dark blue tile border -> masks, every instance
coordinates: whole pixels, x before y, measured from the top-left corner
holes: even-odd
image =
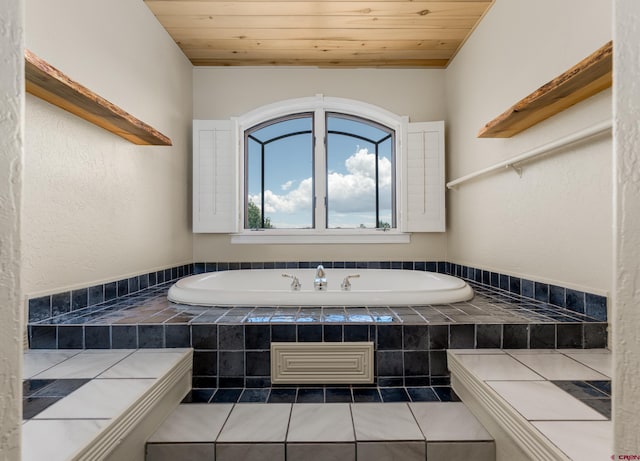
[[[67,313],[71,311],[71,292],[63,292],[51,296],[51,317]]]
[[[187,348],[191,346],[191,338],[189,325],[175,324],[165,324],[165,347],[170,348]]]
[[[113,349],[138,349],[138,336],[137,325],[111,325],[111,343]]]
[[[90,349],[111,349],[111,326],[107,325],[84,325],[84,340],[85,348]]]
[[[29,325],[29,344],[31,349],[57,349],[57,327],[48,325]]]
[[[165,348],[165,324],[138,324],[138,348]]]
[[[28,318],[30,323],[41,322],[72,311],[98,306],[103,303],[132,294],[163,283],[192,274],[196,265],[189,264],[155,272],[147,273],[136,276],[78,289],[28,299]]]
[[[76,326],[60,325],[58,328],[58,342],[57,347],[60,349],[84,349],[84,335],[83,326]]]
[[[40,297],[29,299],[28,304],[28,316],[29,322],[34,322],[44,320],[52,317],[51,296],[44,296]]]
[[[502,348],[502,338],[503,334],[502,330],[503,326],[502,324],[478,324],[476,327],[476,348],[480,349],[487,348],[495,348],[499,349]]]
[[[488,286],[500,289],[515,295],[549,304],[551,306],[570,310],[579,314],[588,316],[599,322],[607,322],[607,297],[564,287],[525,279],[505,274],[501,274],[476,268],[459,265],[451,263],[447,273]]]
[[[585,293],[585,315],[604,321],[608,320],[607,319],[607,300],[605,297],[589,293]]]

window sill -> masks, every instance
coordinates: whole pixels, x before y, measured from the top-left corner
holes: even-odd
[[[410,243],[411,238],[411,234],[397,231],[385,231],[363,230],[365,231],[349,230],[314,231],[302,230],[298,231],[294,230],[281,230],[277,231],[261,230],[259,231],[248,231],[231,235],[231,243],[234,244],[374,244],[378,243],[391,244],[405,244]]]

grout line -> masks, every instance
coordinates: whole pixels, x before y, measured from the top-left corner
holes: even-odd
[[[103,370],[97,375],[92,379],[108,379],[106,378],[100,378],[100,376],[110,369],[112,368],[123,361],[127,358],[134,354],[137,350],[133,350],[127,354],[121,359],[114,363],[110,366]],[[121,351],[124,349],[116,349],[116,351],[120,350]],[[120,379],[118,378],[110,378],[113,379]],[[158,378],[154,378],[152,379],[156,379]],[[113,350],[115,349],[110,349]]]
[[[352,404],[348,404],[349,406],[349,411],[351,419],[353,434],[356,454],[356,458],[354,459],[358,459],[357,456],[357,445],[358,440],[356,435],[355,422],[353,415],[353,413]]]
[[[582,362],[575,358],[568,355],[564,352],[558,351],[560,354],[574,361],[583,366],[588,368],[597,373],[608,378],[608,380],[611,380],[612,378],[604,373]],[[606,354],[600,354],[603,355],[608,355]],[[582,350],[586,350],[584,349],[579,349]]]
[[[427,439],[426,434],[425,434],[417,420],[417,419],[410,405],[407,402],[407,406],[413,418],[414,422],[418,428],[422,435],[425,442],[425,451],[426,449]]]
[[[78,352],[70,356],[65,358],[59,362],[56,363],[50,366],[49,367],[39,371],[34,375],[30,377],[26,379],[48,379],[46,378],[37,378],[37,376],[64,362],[65,362],[71,358],[76,356],[83,352],[82,350],[78,350]],[[36,349],[37,350],[32,350],[36,355],[38,350]],[[60,349],[55,349],[55,351],[60,351]]]
[[[293,405],[295,404],[290,404],[289,412],[289,416],[287,420],[287,426],[283,443],[285,447],[285,460],[286,458],[286,445],[288,441],[289,431],[289,430],[291,423],[291,418],[293,410]]]
[[[238,403],[233,403],[231,409],[228,413],[223,423],[220,427],[218,434],[216,434],[213,443],[216,444],[218,443],[218,439],[230,417],[235,408],[237,404]]]

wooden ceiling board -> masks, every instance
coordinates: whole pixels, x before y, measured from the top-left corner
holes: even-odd
[[[339,67],[445,67],[493,3],[493,0],[459,1],[364,0],[360,1],[271,1],[249,0],[229,1],[207,0],[145,0],[146,4],[194,65],[224,66],[239,65],[259,66],[268,65]]]
[[[378,59],[372,61],[356,60],[333,60],[329,59],[317,60],[307,60],[303,58],[292,58],[288,60],[276,60],[270,59],[249,61],[241,59],[233,60],[190,59],[194,66],[279,66],[302,67],[335,68],[444,68],[449,61],[445,59],[413,60],[402,60],[394,59],[390,61]]]
[[[356,29],[284,29],[199,29],[181,28],[177,29],[169,28],[168,32],[178,43],[185,39],[200,39],[213,40],[224,39],[247,40],[335,40],[351,41],[386,40],[390,41],[397,40],[432,40],[436,39],[455,40],[463,40],[466,36],[466,29],[460,29]]]
[[[328,30],[349,28],[368,29],[451,29],[469,29],[476,24],[477,18],[469,16],[438,18],[427,16],[411,16],[407,17],[397,16],[371,17],[349,16],[294,16],[290,15],[270,16],[214,16],[198,15],[196,16],[157,16],[158,20],[168,29],[187,28],[258,29],[291,29],[320,28]]]
[[[216,15],[223,16],[270,15],[274,16],[283,15],[315,15],[320,16],[349,15],[360,16],[439,15],[445,13],[451,15],[470,15],[481,16],[492,2],[487,0],[469,1],[410,1],[406,0],[390,1],[260,1],[253,0],[240,1],[146,0],[147,6],[157,15],[179,16],[186,15]]]
[[[462,40],[404,40],[382,41],[371,40],[358,42],[341,40],[247,40],[228,39],[210,40],[190,39],[180,41],[180,47],[187,53],[195,53],[205,50],[216,51],[229,50],[233,51],[254,50],[288,50],[292,51],[327,50],[343,50],[356,48],[360,50],[393,50],[400,51],[423,50],[446,50],[450,52],[458,49]]]
[[[219,60],[236,59],[260,60],[269,59],[290,59],[291,50],[253,50],[233,51],[225,50],[215,51],[207,50],[193,51],[189,54],[194,59],[221,59]],[[306,51],[303,59],[320,61],[324,59],[334,60],[339,59],[364,60],[385,59],[387,52],[384,50],[362,50],[358,51],[346,50],[333,50],[316,49]],[[394,60],[407,60],[414,59],[418,60],[435,59],[447,59],[450,52],[446,50],[440,51],[432,51],[428,50],[422,51],[408,50],[410,51],[398,51],[394,53]]]

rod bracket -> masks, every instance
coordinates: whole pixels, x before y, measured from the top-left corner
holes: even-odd
[[[509,164],[505,166],[508,168],[510,168],[517,173],[520,178],[522,178],[523,171],[522,167],[518,167],[514,164]]]

